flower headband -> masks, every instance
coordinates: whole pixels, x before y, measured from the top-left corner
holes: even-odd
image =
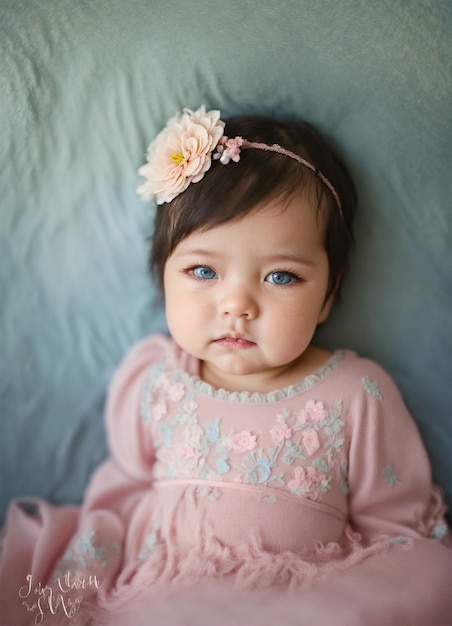
[[[337,192],[332,184],[314,165],[297,154],[275,144],[268,144],[248,141],[241,137],[229,138],[224,135],[225,124],[220,118],[220,112],[216,110],[206,111],[204,104],[196,111],[186,109],[169,120],[166,126],[149,146],[147,153],[147,163],[138,170],[139,174],[144,177],[144,181],[136,190],[143,200],[150,201],[155,200],[158,205],[168,203],[181,193],[192,183],[199,182],[211,167],[212,159],[219,161],[226,166],[230,161],[239,162],[241,150],[252,148],[279,153],[295,160],[313,172],[331,192],[342,216],[341,203]]]

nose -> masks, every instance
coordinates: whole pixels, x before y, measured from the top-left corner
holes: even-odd
[[[244,287],[232,287],[225,290],[219,300],[218,308],[221,317],[226,318],[251,320],[258,316],[258,305],[254,296]]]

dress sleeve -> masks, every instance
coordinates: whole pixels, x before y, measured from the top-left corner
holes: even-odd
[[[143,395],[143,389],[150,367],[169,353],[171,346],[170,340],[163,336],[157,335],[144,339],[131,350],[117,370],[113,377],[107,398],[106,413],[106,424],[107,434],[111,455],[114,461],[129,477],[139,480],[149,481],[154,460],[154,453],[150,430],[146,426],[141,417],[141,407]]]
[[[357,393],[353,408],[353,423],[349,456],[349,504],[350,518],[353,526],[368,542],[379,535],[388,535],[395,542],[402,542],[406,538],[432,538],[448,544],[449,532],[444,517],[445,507],[439,489],[432,484],[430,463],[417,428],[406,407],[397,388],[385,372],[376,363],[360,359],[363,369],[360,376],[361,393]]]

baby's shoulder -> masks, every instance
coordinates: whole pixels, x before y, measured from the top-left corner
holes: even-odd
[[[173,340],[169,337],[163,334],[155,334],[144,337],[132,346],[126,354],[123,360],[122,364],[146,363],[150,365],[155,362],[168,357],[176,357],[178,348]]]
[[[331,384],[337,387],[342,393],[355,398],[364,398],[380,403],[390,401],[401,401],[401,394],[391,375],[377,362],[369,358],[359,355],[355,352],[351,351],[342,351],[342,360],[330,380]]]
[[[168,337],[162,334],[157,334],[143,338],[135,344],[127,351],[117,367],[112,378],[112,387],[128,385],[139,378],[142,378],[150,368],[158,363],[178,358],[178,349],[174,342]]]

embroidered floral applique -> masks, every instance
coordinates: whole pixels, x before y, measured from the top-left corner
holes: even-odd
[[[206,497],[212,500],[216,500],[220,497],[222,493],[220,489],[216,487],[206,486],[201,486],[196,489],[196,495],[199,497]]]
[[[310,400],[302,411],[296,412],[285,410],[277,414],[277,424],[270,429],[270,434],[275,445],[267,450],[259,449],[247,454],[240,468],[242,472],[241,478],[244,483],[266,485],[274,484],[284,487],[294,494],[317,500],[332,488],[332,470],[336,466],[338,455],[344,443],[341,432],[345,424],[342,419],[343,409],[341,402],[335,407],[328,409],[323,402],[317,402]],[[277,470],[281,462],[290,467],[297,461],[302,461],[303,465],[298,464],[291,473]]]
[[[319,498],[319,493],[326,493],[331,487],[331,477],[327,476],[324,472],[318,470],[312,466],[306,468],[302,466],[297,466],[294,471],[294,477],[287,485],[290,491],[298,495],[308,496],[315,500]]]
[[[385,483],[391,488],[401,484],[400,480],[398,479],[393,470],[392,466],[389,464],[384,467],[382,472]]]
[[[372,381],[368,376],[365,376],[362,380],[363,385],[366,391],[371,395],[380,401],[382,401],[383,397],[381,393],[377,382],[376,381]]]
[[[69,570],[84,570],[93,568],[99,565],[103,570],[108,566],[110,562],[119,558],[121,549],[119,542],[112,542],[106,545],[99,545],[97,542],[97,531],[93,530],[87,530],[73,539],[73,547],[67,550],[60,561],[54,574],[55,578],[62,577]]]
[[[314,428],[307,428],[301,432],[301,443],[305,450],[308,457],[312,456],[320,447],[320,442],[318,434]]]
[[[256,435],[251,434],[249,431],[241,431],[241,432],[232,434],[230,438],[230,445],[233,451],[238,453],[252,451],[257,447],[257,442]]]
[[[154,549],[158,539],[158,533],[162,524],[158,521],[154,523],[152,531],[149,535],[144,546],[139,553],[138,558],[141,560],[146,560]]]
[[[406,537],[402,536],[398,536],[391,539],[390,538],[389,544],[392,546],[394,546],[406,543],[410,540]]]
[[[286,423],[280,423],[282,424],[277,424],[270,429],[270,434],[274,443],[279,444],[287,440],[291,439],[293,431]]]
[[[277,474],[273,474],[273,470],[278,464],[278,458],[283,444],[279,444],[276,448],[271,448],[267,451],[260,448],[256,451],[247,454],[242,465],[238,468],[241,472],[241,479],[243,483],[249,484],[268,485],[275,482],[281,486],[285,485],[284,472]]]
[[[307,402],[305,409],[301,410],[298,414],[298,418],[301,423],[312,422],[316,423],[320,423],[328,418],[328,413],[323,402],[311,400]]]
[[[434,538],[442,539],[447,536],[448,530],[448,528],[446,524],[436,524],[431,531],[429,537]]]
[[[176,372],[166,372],[157,364],[151,371],[143,395],[142,415],[145,422],[151,425],[157,460],[154,466],[155,479],[175,479],[222,480],[228,475],[233,482],[254,485],[278,487],[313,500],[320,500],[333,486],[333,476],[339,476],[337,487],[344,496],[348,492],[346,464],[339,465],[340,455],[345,442],[343,431],[345,424],[343,417],[344,410],[341,401],[334,406],[328,406],[322,401],[311,399],[299,410],[282,409],[276,414],[274,423],[269,426],[268,431],[236,430],[226,430],[219,415],[205,422],[199,422],[199,407],[194,398],[194,393],[187,381]],[[210,498],[214,492],[208,492]]]

